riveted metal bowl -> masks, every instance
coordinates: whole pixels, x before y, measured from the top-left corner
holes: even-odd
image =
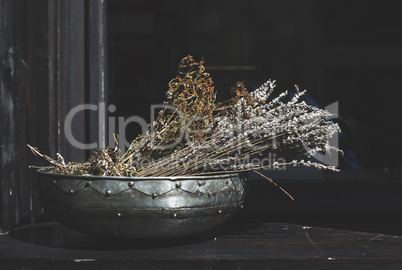
[[[242,207],[245,195],[246,177],[241,174],[221,174],[206,176],[167,177],[112,177],[50,174],[44,169],[39,169],[38,174],[38,192],[46,210],[60,223],[77,231],[92,234],[122,237],[141,238],[160,238],[186,236],[206,231],[222,224],[234,216],[237,210]]]

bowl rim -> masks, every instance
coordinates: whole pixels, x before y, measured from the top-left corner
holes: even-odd
[[[93,180],[113,180],[126,181],[149,180],[147,181],[154,180],[168,180],[172,181],[183,180],[211,180],[216,179],[216,180],[225,178],[229,177],[233,177],[240,176],[241,173],[213,173],[206,175],[199,175],[177,176],[154,176],[156,177],[150,176],[141,177],[129,176],[108,176],[86,175],[78,175],[58,174],[47,172],[53,168],[46,167],[48,168],[41,168],[36,170],[37,174],[48,176],[59,178],[67,179]]]

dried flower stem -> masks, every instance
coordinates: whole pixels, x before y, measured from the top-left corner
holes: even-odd
[[[268,180],[268,181],[276,186],[281,190],[292,200],[294,200],[294,199],[285,189],[280,186],[270,178],[269,178],[263,174],[255,170],[252,170],[252,172],[253,172]]]

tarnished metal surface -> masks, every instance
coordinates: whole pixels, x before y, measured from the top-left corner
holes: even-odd
[[[205,231],[220,225],[232,217],[244,203],[246,178],[242,175],[236,174],[225,174],[206,176],[176,177],[115,177],[75,176],[50,174],[43,170],[38,170],[38,191],[44,206],[57,221],[75,230],[87,233],[123,237],[146,238],[155,238],[185,236]]]

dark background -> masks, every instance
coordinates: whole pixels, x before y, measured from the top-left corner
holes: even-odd
[[[116,105],[117,110],[105,117],[126,117],[138,115],[150,121],[150,104],[159,104],[163,101],[168,82],[174,77],[179,60],[191,53],[198,60],[205,57],[207,70],[214,78],[219,101],[228,98],[236,81],[243,81],[251,91],[270,78],[277,80],[277,94],[298,84],[301,89],[308,89],[309,100],[322,107],[339,101],[339,121],[343,131],[340,137],[340,146],[345,152],[345,158],[341,160],[341,173],[331,173],[314,170],[287,170],[280,177],[273,172],[266,172],[296,198],[292,201],[273,185],[251,174],[250,192],[243,210],[237,219],[243,222],[261,221],[270,222],[320,223],[324,227],[335,227],[343,224],[348,228],[400,234],[402,203],[401,122],[399,114],[400,78],[402,71],[402,22],[398,1],[288,1],[282,0],[250,1],[125,1],[0,0],[0,87],[0,230],[6,232],[25,224],[49,221],[35,190],[36,174],[28,165],[48,165],[43,159],[33,156],[26,147],[27,143],[37,147],[44,153],[54,157],[58,151],[69,161],[84,160],[90,153],[70,146],[64,135],[63,122],[67,113],[78,104],[105,102]],[[79,140],[87,142],[103,141],[98,131],[105,123],[98,120],[98,114],[93,112],[81,115],[74,120],[74,133]],[[140,130],[132,123],[127,131],[127,138],[134,138]]]
[[[205,58],[206,68],[214,80],[219,101],[230,97],[232,87],[239,81],[243,81],[251,91],[270,78],[277,80],[277,93],[286,90],[293,90],[296,83],[302,89],[308,89],[308,97],[318,105],[324,107],[334,102],[339,102],[340,123],[343,130],[340,140],[340,146],[345,152],[345,157],[341,159],[342,173],[336,175],[325,173],[319,177],[388,178],[400,178],[402,171],[401,144],[398,139],[402,137],[399,100],[401,85],[400,80],[402,73],[402,20],[398,7],[398,1],[321,1],[307,0],[303,1],[277,0],[265,1],[144,1],[110,0],[107,7],[109,62],[109,103],[116,105],[117,111],[109,116],[125,116],[140,115],[150,122],[150,105],[162,103],[168,83],[174,77],[179,60],[191,53],[198,60]],[[127,138],[133,139],[141,131],[138,125],[130,124],[127,130]]]
[[[293,90],[295,84],[308,91],[308,100],[322,107],[338,101],[339,109],[339,123],[343,129],[338,142],[346,155],[340,159],[341,173],[323,172],[304,168],[282,172],[265,172],[295,197],[295,201],[290,200],[276,188],[250,172],[249,178],[261,181],[252,181],[244,210],[237,218],[243,221],[287,221],[332,227],[400,234],[400,214],[402,202],[402,158],[400,105],[402,68],[402,19],[400,15],[398,1],[374,1],[358,0],[348,1],[292,0],[248,1],[108,1],[109,103],[116,105],[117,111],[110,116],[124,116],[139,115],[149,121],[150,104],[157,104],[163,101],[168,82],[174,77],[179,61],[189,54],[206,60],[206,69],[214,79],[219,101],[231,96],[231,90],[237,81],[244,81],[249,90],[253,90],[269,78],[277,80],[276,94],[286,90]],[[141,130],[133,124],[127,130],[127,138],[134,138]]]

